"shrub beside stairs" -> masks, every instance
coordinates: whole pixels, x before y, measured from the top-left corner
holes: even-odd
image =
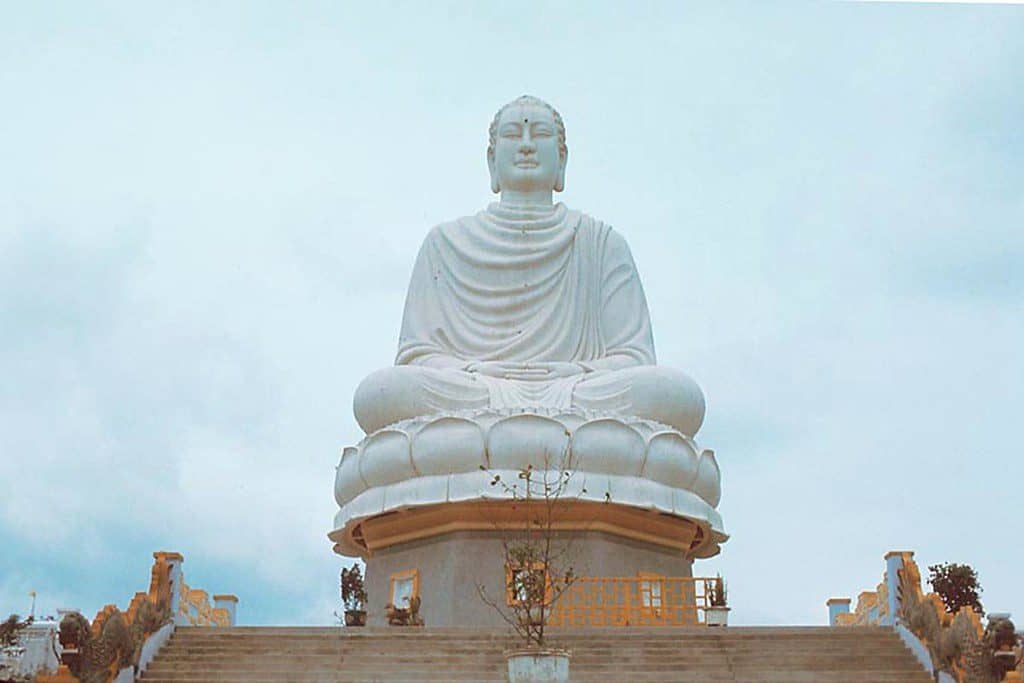
[[[506,680],[503,651],[517,642],[507,633],[474,629],[434,628],[393,629],[313,627],[245,627],[221,628],[179,627],[141,679],[153,683],[227,683],[282,681],[300,683],[471,681],[498,683]],[[731,627],[722,629],[690,628],[559,630],[551,643],[572,650],[571,679],[583,683],[626,680],[630,683],[706,682],[797,683],[927,683],[932,681],[892,629],[877,627],[839,629],[824,627]]]

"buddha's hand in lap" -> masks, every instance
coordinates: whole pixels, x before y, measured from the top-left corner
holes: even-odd
[[[533,381],[570,377],[584,373],[584,368],[578,364],[570,362],[535,362],[527,363],[503,361],[477,361],[467,366],[466,370],[471,373],[476,373],[502,379]]]

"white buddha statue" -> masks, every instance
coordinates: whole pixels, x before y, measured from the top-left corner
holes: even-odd
[[[535,97],[523,96],[501,108],[492,121],[487,157],[492,189],[501,199],[477,214],[438,225],[429,232],[418,254],[410,282],[395,366],[372,373],[360,385],[353,400],[357,421],[368,434],[403,419],[470,409],[580,410],[659,421],[692,437],[702,424],[706,405],[699,386],[684,373],[657,365],[644,291],[626,241],[610,227],[590,216],[552,202],[553,192],[563,191],[568,152],[564,124],[556,109]]]

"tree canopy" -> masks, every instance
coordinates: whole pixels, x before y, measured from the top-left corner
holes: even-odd
[[[977,574],[973,568],[966,564],[948,563],[929,565],[929,582],[932,588],[942,600],[948,612],[955,614],[963,607],[970,607],[980,615],[984,615],[984,611],[978,594],[983,590],[979,582]]]

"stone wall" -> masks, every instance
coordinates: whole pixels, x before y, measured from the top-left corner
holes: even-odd
[[[391,575],[415,569],[419,574],[420,615],[428,626],[505,626],[501,616],[479,597],[477,586],[481,585],[503,605],[505,598],[505,567],[500,532],[460,531],[433,538],[396,545],[374,553],[367,561],[366,575],[368,626],[386,626],[385,606],[390,600]],[[692,577],[692,560],[685,559],[680,551],[599,531],[575,532],[571,553],[573,570],[577,575],[636,577],[639,571],[674,577]]]

